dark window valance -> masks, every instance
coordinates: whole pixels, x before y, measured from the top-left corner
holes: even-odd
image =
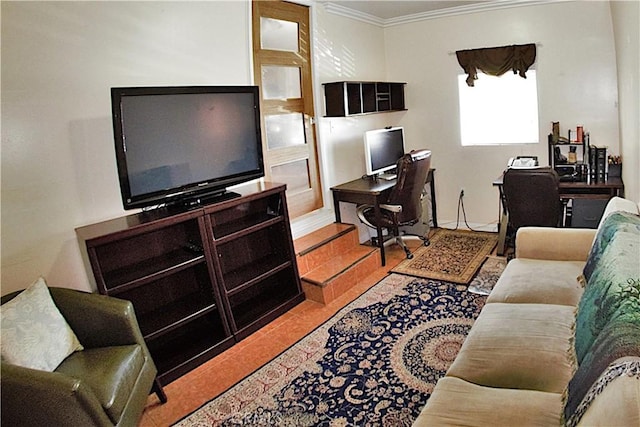
[[[499,76],[510,70],[526,79],[525,73],[535,61],[536,55],[536,44],[531,44],[506,46],[490,48],[474,49],[457,51],[456,55],[459,63],[468,76],[466,80],[468,86],[474,86],[474,82],[477,78],[478,69],[488,75]]]

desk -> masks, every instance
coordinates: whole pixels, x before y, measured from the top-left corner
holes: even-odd
[[[358,179],[331,188],[333,198],[336,222],[341,222],[341,216],[339,206],[339,201],[360,204],[368,204],[374,206],[374,214],[379,224],[381,216],[380,204],[385,202],[391,189],[395,186],[397,180],[384,181],[386,180]],[[429,169],[425,183],[430,183],[431,204],[433,219],[433,227],[437,227],[436,207],[434,169]],[[378,245],[380,249],[382,266],[386,264],[384,249],[384,242],[382,238],[382,228],[377,226]]]
[[[559,186],[559,191],[561,199],[565,200],[578,199],[598,199],[607,200],[615,196],[622,196],[624,185],[620,177],[609,177],[607,181],[603,182],[584,182],[560,181]],[[493,186],[498,187],[500,195],[501,213],[499,223],[499,239],[497,249],[497,255],[503,255],[505,250],[505,244],[508,219],[508,214],[504,198],[503,187],[503,176],[502,174],[493,182]]]

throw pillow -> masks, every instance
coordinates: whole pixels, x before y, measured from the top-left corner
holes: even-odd
[[[44,279],[40,278],[10,301],[1,306],[1,355],[4,362],[28,368],[49,371],[54,371],[65,358],[75,351],[84,349],[54,303],[52,299]]]

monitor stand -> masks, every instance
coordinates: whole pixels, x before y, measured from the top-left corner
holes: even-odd
[[[397,178],[397,174],[391,173],[382,173],[377,176],[378,179],[389,181],[393,180]]]

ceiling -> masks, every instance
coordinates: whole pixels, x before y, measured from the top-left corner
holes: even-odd
[[[490,2],[492,0],[476,0],[472,1],[458,0],[447,1],[425,0],[401,1],[403,0],[388,0],[384,1],[376,0],[351,0],[335,1],[331,0],[326,2],[332,4],[376,17],[385,20],[422,13],[435,12],[442,12],[448,9],[453,9],[471,5]]]

